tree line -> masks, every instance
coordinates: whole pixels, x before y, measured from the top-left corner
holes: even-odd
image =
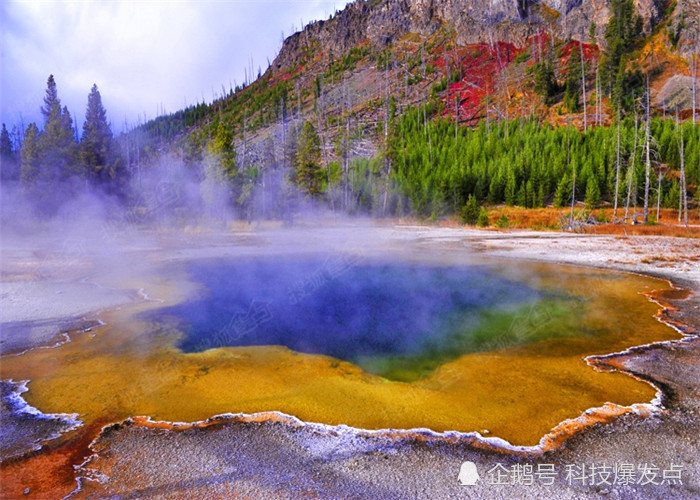
[[[43,121],[41,128],[33,122],[28,125],[19,138],[12,140],[5,124],[3,123],[0,138],[3,181],[19,181],[26,190],[39,199],[48,191],[52,192],[57,185],[93,186],[103,190],[106,194],[123,195],[128,178],[128,174],[124,160],[116,144],[97,85],[93,85],[88,95],[85,119],[80,136],[70,112],[66,106],[62,106],[54,76],[50,75],[47,81],[47,87],[41,110]]]
[[[566,207],[572,200],[583,201],[590,207],[597,207],[603,202],[622,207],[629,202],[633,208],[644,202],[645,190],[646,122],[631,116],[623,118],[617,126],[592,128],[585,132],[573,127],[553,127],[538,120],[525,118],[488,126],[483,122],[476,129],[458,129],[456,134],[453,122],[445,119],[425,120],[434,110],[431,104],[405,112],[397,121],[389,141],[387,153],[393,165],[392,177],[410,201],[411,209],[422,216],[435,216],[451,213],[459,213],[471,197],[482,203],[515,205],[528,208],[543,207],[552,203],[555,207]],[[654,118],[649,121],[650,151],[652,174],[657,182],[654,200],[664,207],[678,208],[681,202],[681,166],[687,186],[700,184],[700,127],[670,119]]]

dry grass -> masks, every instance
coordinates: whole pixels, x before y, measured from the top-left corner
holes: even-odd
[[[640,224],[636,225],[609,224],[587,227],[585,232],[593,234],[617,234],[634,235],[657,236],[664,236],[700,238],[700,226],[691,226],[687,227],[680,225],[662,224],[649,226]]]
[[[661,209],[660,223],[656,224],[656,210],[650,211],[649,220],[654,222],[650,225],[626,223],[606,223],[584,226],[582,232],[593,234],[604,234],[615,235],[619,238],[636,235],[657,236],[667,236],[700,238],[700,209],[689,210],[689,228],[678,223],[678,212],[670,209]],[[491,228],[495,228],[497,221],[504,214],[508,220],[508,228],[515,229],[550,230],[562,230],[561,221],[569,216],[569,209],[546,208],[528,209],[518,207],[497,206],[487,208]],[[605,220],[612,220],[612,208],[591,210],[591,216],[596,219]],[[441,226],[459,227],[459,222],[453,218],[440,222]],[[580,211],[582,207],[576,207],[576,214]],[[617,215],[623,215],[625,210],[619,211]],[[637,214],[637,220],[641,221],[641,214]]]

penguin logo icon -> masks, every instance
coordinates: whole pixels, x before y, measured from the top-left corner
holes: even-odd
[[[462,463],[459,474],[458,479],[461,485],[466,486],[474,486],[480,478],[475,464],[470,461],[466,461]]]

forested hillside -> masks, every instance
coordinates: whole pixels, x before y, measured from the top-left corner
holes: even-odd
[[[61,109],[52,77],[48,84],[43,129],[34,124],[12,134],[2,125],[3,180],[17,179],[29,187],[60,179],[80,178],[124,199],[136,213],[142,200],[129,187],[164,160],[184,167],[186,181],[197,185],[204,207],[216,193],[241,218],[284,218],[307,202],[336,211],[384,216],[416,215],[422,217],[461,216],[465,222],[478,222],[479,206],[566,207],[582,203],[590,209],[603,206],[614,208],[616,221],[630,220],[638,212],[646,221],[655,207],[695,209],[700,201],[700,132],[697,109],[697,70],[700,65],[700,7],[690,0],[669,2],[611,0],[596,10],[588,0],[575,7],[542,0],[521,6],[516,2],[476,2],[465,9],[453,1],[356,1],[327,21],[314,23],[286,40],[278,57],[254,79],[226,89],[210,104],[201,103],[132,127],[113,140],[95,86],[89,97],[87,119],[79,142],[69,112]],[[187,189],[170,178],[175,191]]]

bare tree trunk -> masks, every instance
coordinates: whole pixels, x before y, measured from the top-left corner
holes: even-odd
[[[244,108],[243,131],[243,170],[247,169],[246,168],[247,146],[247,126],[246,128],[247,120],[247,108],[248,107]]]
[[[389,84],[388,79],[389,61],[387,58],[385,70],[385,113],[384,136],[384,143],[386,148],[388,138],[389,116]],[[388,157],[385,157],[385,161],[387,166],[387,176],[385,182],[385,190],[383,199],[382,214],[384,216],[386,215],[386,211],[388,198],[389,184],[389,179],[391,168],[391,163]]]
[[[267,210],[266,189],[266,178],[268,174],[267,171],[272,166],[265,165],[262,176],[262,212],[261,217],[263,220],[267,220]]]
[[[684,135],[682,127],[679,127],[680,137],[680,177],[679,181],[680,185],[680,189],[679,212],[678,221],[681,222],[682,214],[684,214],[684,223],[687,228],[688,224],[687,197],[687,191],[685,170],[684,147]],[[678,125],[678,119],[677,121],[677,127]]]
[[[297,100],[297,118],[300,122],[301,120],[301,87],[299,83],[298,82],[296,86]],[[297,129],[302,126],[300,123],[297,125]]]
[[[600,83],[599,68],[599,62],[596,68],[596,125],[598,126],[602,125],[602,98],[601,91],[602,91]]]
[[[696,125],[697,103],[697,53],[694,51],[691,57],[691,67],[692,89],[692,121],[693,125]]]
[[[430,134],[427,124],[427,111],[425,106],[423,106],[424,122],[424,128],[428,142],[429,160],[429,161],[432,165],[432,148]]]
[[[571,118],[569,113],[567,127],[567,165],[571,164],[570,163],[570,122]]]
[[[574,208],[575,204],[576,188],[576,169],[575,164],[572,167],[572,188],[571,205],[569,227],[570,229],[573,228]],[[571,115],[569,112],[568,116],[567,131],[567,165],[570,165],[570,137],[571,119]]]
[[[505,137],[507,140],[509,133],[509,92],[507,86],[507,79],[504,87],[505,97],[504,101],[505,111]],[[504,76],[505,81],[506,76]]]
[[[615,190],[614,206],[613,215],[613,221],[615,221],[618,206],[619,188],[620,162],[620,108],[618,104],[617,121],[617,140],[616,163]]]
[[[357,203],[356,194],[354,190],[355,184],[355,169],[350,169],[350,163],[352,151],[352,129],[353,125],[352,123],[353,113],[352,115],[353,107],[353,95],[350,91],[347,82],[347,72],[343,74],[346,87],[347,121],[346,119],[346,145],[348,169],[350,177],[349,185],[350,185],[349,199],[353,204],[354,209]]]
[[[586,89],[585,68],[585,64],[583,52],[583,31],[582,33],[582,37],[579,43],[580,50],[581,68],[582,88],[583,110],[584,134],[587,130],[587,106]]]
[[[326,120],[325,113],[325,90],[322,80],[320,86],[320,111],[318,114],[318,126],[321,142],[322,157],[327,176],[329,201],[331,206],[331,211],[335,211],[330,164],[327,157],[326,128],[325,127]]]
[[[490,102],[488,90],[486,96],[486,134],[487,138],[489,137],[490,129],[490,123],[489,104],[489,100]]]
[[[626,203],[625,212],[625,220],[629,219],[628,218],[628,214],[630,205],[632,188],[633,181],[634,175],[634,169],[636,157],[636,153],[638,136],[638,119],[635,107],[635,123],[634,142],[632,152],[632,156],[630,162],[628,166],[628,186]]]
[[[646,154],[645,183],[644,206],[643,218],[644,224],[648,222],[649,199],[650,179],[651,162],[650,151],[650,94],[649,77],[647,72],[646,108],[646,130],[645,134]]]
[[[693,125],[696,125],[697,115],[697,54],[698,43],[700,40],[700,36],[696,32],[694,43],[690,57],[689,65],[690,67],[692,102],[692,121]]]
[[[599,71],[596,66],[595,81],[595,115],[594,122],[595,126],[599,126]]]
[[[455,145],[457,144],[458,138],[458,128],[459,106],[459,102],[460,96],[456,94],[455,99]]]
[[[128,126],[125,119],[124,127],[124,131],[126,132],[124,136],[126,144],[126,163],[127,169],[130,173],[131,171],[130,144]]]
[[[660,220],[660,203],[662,195],[662,185],[663,173],[661,169],[659,169],[658,176],[657,199],[657,205],[656,222],[658,223]]]
[[[573,171],[573,179],[571,204],[570,219],[570,225],[569,223],[570,228],[573,227],[574,210],[575,202],[575,198],[576,192],[575,194],[576,186],[576,169],[574,164]]]
[[[384,131],[384,140],[386,144],[388,137],[389,113],[390,104],[389,103],[389,82],[388,78],[389,66],[389,61],[387,58],[385,69],[385,108]]]

